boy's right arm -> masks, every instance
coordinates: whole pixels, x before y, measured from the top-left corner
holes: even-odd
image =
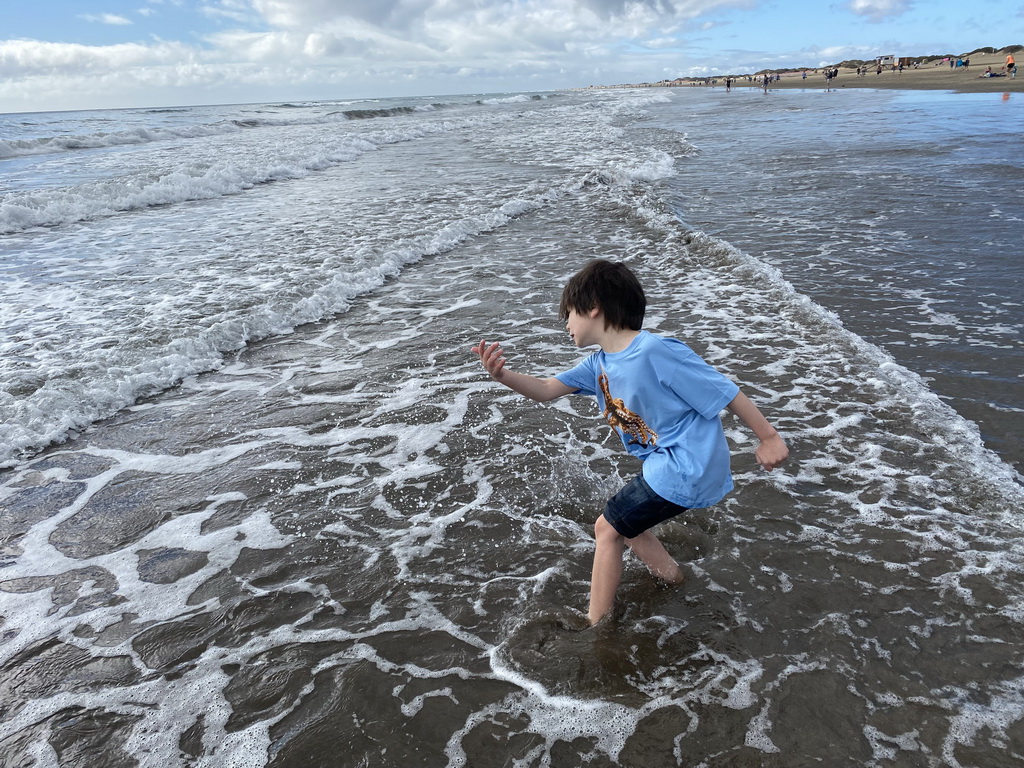
[[[493,379],[520,394],[539,402],[546,402],[577,391],[553,377],[544,379],[517,373],[506,368],[503,350],[497,342],[488,344],[482,339],[479,345],[473,347],[472,351],[478,355],[484,368]]]

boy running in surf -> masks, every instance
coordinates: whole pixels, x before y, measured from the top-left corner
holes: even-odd
[[[650,529],[690,508],[708,507],[720,501],[733,487],[729,464],[729,451],[719,414],[726,407],[746,424],[760,441],[755,453],[758,463],[768,471],[780,465],[789,455],[785,442],[738,386],[708,365],[682,342],[641,330],[647,301],[638,279],[625,264],[595,259],[569,280],[562,294],[559,315],[577,347],[601,347],[574,368],[545,380],[508,369],[500,344],[483,341],[473,348],[488,374],[499,383],[535,401],[545,402],[570,394],[594,395],[609,424],[618,432],[627,451],[642,460],[642,472],[607,502],[604,512],[595,523],[596,542],[588,617],[594,625],[610,612],[621,579],[623,551],[627,545],[660,580],[679,585],[686,579],[681,569]]]

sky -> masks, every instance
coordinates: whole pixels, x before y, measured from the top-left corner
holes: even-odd
[[[971,52],[981,47],[1024,43],[1024,0],[537,0],[0,0],[0,113],[63,110],[535,91],[653,81],[678,77],[753,72],[768,68],[812,67],[887,54],[906,56]]]

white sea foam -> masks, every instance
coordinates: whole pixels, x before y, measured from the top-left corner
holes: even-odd
[[[137,122],[150,117],[150,122],[121,130],[88,132],[89,122],[88,115],[78,118],[78,124],[83,130],[77,133],[56,133],[52,135],[0,139],[0,161],[5,159],[162,143],[173,143],[187,140],[239,134],[243,132],[270,128],[312,126],[329,126],[350,121],[353,115],[382,117],[397,116],[409,113],[429,113],[451,104],[434,103],[366,110],[336,110],[332,106],[355,107],[359,102],[317,103],[302,105],[284,105],[266,110],[258,110],[245,114],[221,112],[220,119],[203,123],[204,118],[217,117],[218,108],[202,109],[190,108],[174,111],[131,113],[129,118]],[[54,131],[66,130],[61,122],[39,120],[36,131],[45,131],[51,124]],[[179,118],[163,126],[155,115]],[[515,103],[521,99],[511,98],[492,103]],[[287,107],[297,107],[297,112],[288,115]],[[15,126],[8,126],[9,131],[15,130]]]
[[[150,315],[167,315],[166,330],[176,337],[169,342],[120,354],[121,339],[131,326],[86,341],[86,355],[79,364],[87,376],[64,377],[69,362],[61,360],[60,323],[48,326],[52,339],[15,343],[5,352],[15,366],[14,387],[28,391],[27,396],[0,390],[0,406],[4,416],[0,434],[0,466],[11,463],[16,455],[57,440],[189,376],[220,366],[226,353],[266,337],[290,332],[294,327],[344,311],[352,299],[397,274],[410,263],[448,250],[469,239],[502,227],[517,218],[559,200],[599,174],[605,184],[627,185],[664,177],[672,172],[672,158],[655,150],[634,162],[613,151],[580,155],[575,148],[567,161],[580,170],[577,176],[548,187],[537,187],[439,224],[438,229],[386,246],[359,246],[357,269],[331,255],[315,277],[292,290],[300,293],[290,306],[279,302],[211,316],[205,328],[174,327],[182,309],[181,292],[131,295],[114,282],[140,262],[134,252],[115,257],[104,251],[111,277],[94,283],[103,292],[83,302],[77,262],[54,262],[54,278],[39,297],[39,283],[29,276],[17,278],[16,298],[0,310],[0,319],[15,328],[40,300],[67,316],[70,324],[87,323],[98,331],[112,304],[128,302],[127,312],[140,313],[144,301]],[[10,229],[114,215],[121,210],[234,194],[270,181],[299,180],[389,144],[413,141],[430,135],[505,124],[508,113],[366,130],[309,141],[312,134],[299,133],[269,153],[264,146],[208,147],[212,163],[163,175],[145,173],[116,180],[7,195],[0,205],[0,222],[6,214]],[[202,266],[210,278],[184,287],[198,305],[210,303],[210,293],[228,273],[212,259]],[[256,273],[243,294],[214,296],[216,302],[251,302],[276,278]],[[592,116],[603,127],[622,108]],[[27,374],[18,373],[29,356],[36,358]],[[624,108],[636,109],[651,100],[630,100]],[[73,233],[58,235],[72,245],[76,239]],[[212,160],[221,148],[229,158]]]
[[[16,398],[0,391],[0,408],[5,413],[0,432],[0,465],[9,464],[16,453],[60,439],[73,429],[78,429],[134,403],[137,398],[161,390],[193,374],[219,367],[225,353],[268,336],[289,333],[296,326],[328,317],[346,309],[353,298],[377,286],[409,264],[450,249],[467,239],[506,225],[515,218],[557,200],[566,190],[556,188],[505,202],[497,208],[448,223],[439,230],[398,245],[358,271],[326,276],[326,281],[289,307],[262,306],[235,318],[215,322],[196,336],[182,338],[144,352],[146,359],[136,363],[109,358],[100,345],[99,370],[84,381],[47,382],[26,397]],[[16,305],[10,304],[7,311],[17,312]]]
[[[694,249],[699,259],[709,258],[716,262],[730,264],[736,276],[764,286],[804,323],[812,324],[831,341],[847,347],[860,358],[865,369],[861,377],[864,382],[895,402],[902,404],[914,414],[917,429],[927,432],[936,443],[953,447],[962,468],[987,485],[993,483],[1005,497],[1002,511],[1007,522],[1018,520],[1016,511],[1024,500],[1016,471],[985,446],[977,426],[957,413],[934,392],[920,376],[897,363],[890,353],[847,330],[838,316],[796,291],[778,270],[739,251],[726,242],[702,233],[692,233],[690,247]],[[821,427],[801,428],[809,433],[821,436],[841,434],[842,430],[859,425],[867,414],[852,413],[831,419]],[[651,220],[665,225],[665,220],[659,215]],[[707,357],[713,361],[716,355],[711,351]]]
[[[204,200],[238,193],[263,183],[299,178],[338,163],[351,161],[368,151],[376,149],[376,145],[359,138],[354,138],[323,151],[302,155],[295,154],[253,159],[244,166],[235,162],[218,162],[206,167],[199,165],[154,176],[148,173],[113,181],[107,180],[86,183],[72,188],[59,188],[34,192],[12,192],[0,200],[0,234],[8,234],[36,227],[60,225],[128,211],[186,201]]]
[[[531,101],[532,97],[526,94],[516,94],[516,95],[505,97],[495,97],[482,100],[482,103],[491,105],[504,104],[525,103]]]
[[[226,121],[218,124],[208,125],[191,125],[174,128],[139,128],[109,133],[86,134],[74,136],[58,136],[17,140],[19,139],[0,140],[0,160],[7,158],[50,154],[56,152],[69,152],[79,150],[115,147],[135,145],[186,138],[195,138],[238,133],[244,129],[237,123]]]
[[[473,126],[485,126],[510,119],[505,114],[471,116],[450,120],[419,120],[381,127],[359,123],[347,130],[331,119],[258,121],[265,132],[242,132],[233,122],[220,127],[199,128],[191,127],[148,136],[145,140],[204,137],[208,140],[191,148],[189,154],[156,153],[138,158],[136,171],[125,174],[123,161],[116,156],[102,155],[82,159],[73,174],[97,178],[70,185],[51,185],[29,191],[13,190],[0,197],[0,234],[9,234],[41,227],[50,227],[152,207],[234,195],[259,185],[301,178],[353,160],[384,145],[408,142],[441,132],[461,131]],[[130,141],[105,134],[95,146],[116,146]],[[55,162],[55,175],[69,172]],[[335,130],[324,130],[333,123]]]

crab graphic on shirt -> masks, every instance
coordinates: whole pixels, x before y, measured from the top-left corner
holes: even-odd
[[[657,433],[649,427],[641,417],[627,408],[622,399],[613,398],[609,390],[607,373],[602,372],[598,378],[598,382],[603,394],[605,404],[604,417],[613,428],[620,428],[624,434],[630,436],[629,444],[638,444],[645,447],[656,444],[658,437]]]

